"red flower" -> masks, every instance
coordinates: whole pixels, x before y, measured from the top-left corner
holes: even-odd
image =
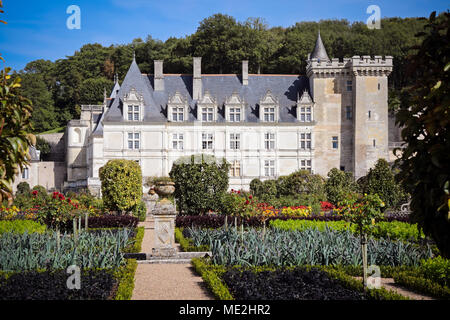
[[[63,194],[59,194],[59,199],[61,200],[65,200],[65,198]]]
[[[240,194],[240,190],[236,192],[238,193],[239,194]]]
[[[32,193],[33,196],[37,196],[38,192],[37,190],[34,190]]]
[[[249,197],[249,199],[252,199],[253,198],[251,194]]]
[[[67,198],[67,202],[70,203],[71,203],[71,199],[69,198]]]
[[[248,205],[249,204],[249,200],[246,200],[245,204]]]

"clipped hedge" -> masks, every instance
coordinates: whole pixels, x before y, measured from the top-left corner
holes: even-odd
[[[215,298],[219,300],[234,300],[228,288],[220,278],[221,275],[226,272],[225,267],[217,266],[213,268],[209,265],[205,263],[203,259],[199,258],[193,258],[191,261],[195,271],[200,275],[205,282],[207,286],[211,291]]]
[[[425,294],[441,299],[450,299],[450,288],[442,285],[429,279],[424,278],[420,272],[400,272],[393,275],[395,283],[420,293]]]
[[[9,233],[22,234],[26,232],[29,233],[43,233],[47,230],[46,226],[34,221],[30,220],[13,220],[11,221],[0,221],[0,235],[4,233]]]
[[[114,300],[131,300],[132,295],[134,287],[134,277],[137,267],[137,261],[134,259],[127,259],[127,264],[119,269],[119,270],[115,272],[115,277],[119,280],[119,284]]]

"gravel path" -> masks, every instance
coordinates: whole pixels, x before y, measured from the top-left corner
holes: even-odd
[[[214,299],[209,293],[201,277],[197,275],[190,264],[142,264],[138,264],[135,276],[135,285],[132,297],[132,300],[210,300]],[[144,226],[145,230],[141,252],[151,253],[153,248],[154,226],[153,221],[148,218],[146,222],[141,222],[139,226]]]

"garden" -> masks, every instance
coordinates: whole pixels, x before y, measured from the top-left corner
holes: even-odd
[[[146,207],[140,200],[142,196],[142,180],[139,166],[127,161],[120,160],[110,162],[101,169],[103,198],[96,198],[87,191],[61,193],[57,191],[48,193],[43,186],[37,186],[32,189],[25,183],[21,183],[12,203],[5,200],[0,209],[0,300],[131,300],[134,285],[134,276],[138,261],[131,259],[134,253],[140,253],[145,228],[138,226],[139,220],[145,219]],[[127,181],[128,189],[124,192],[119,192],[122,181]]]
[[[208,158],[198,161],[192,157],[191,162],[185,159],[174,166],[170,174],[176,186],[175,196],[180,213],[176,220],[175,238],[183,251],[211,251],[211,257],[193,259],[192,264],[217,299],[230,300],[399,300],[408,298],[376,284],[377,276],[394,279],[395,285],[416,293],[437,299],[449,299],[450,261],[442,256],[435,242],[424,234],[417,224],[411,222],[408,215],[397,214],[399,206],[408,200],[408,195],[394,179],[395,173],[383,159],[366,176],[355,182],[351,174],[332,168],[326,179],[305,171],[298,171],[288,176],[262,181],[255,179],[250,183],[250,191],[236,190],[228,192],[227,163]]]

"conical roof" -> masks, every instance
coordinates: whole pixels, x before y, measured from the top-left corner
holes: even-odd
[[[330,61],[320,35],[320,31],[319,30],[318,35],[314,49],[310,56],[310,59],[316,58],[320,61]]]

